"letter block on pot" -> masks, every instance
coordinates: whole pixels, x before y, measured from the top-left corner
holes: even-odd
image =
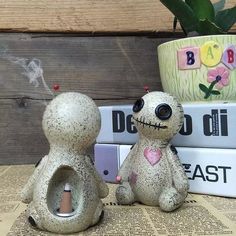
[[[186,47],[188,48],[183,48],[177,51],[178,64],[178,68],[181,70],[194,69],[200,68],[201,64],[200,57],[200,51],[199,47]]]
[[[222,55],[222,49],[219,43],[218,43],[214,41],[207,41],[201,46],[200,51],[200,55],[201,61],[205,66],[210,67],[211,67],[215,66],[220,63]]]
[[[224,50],[222,58],[222,63],[224,63],[228,68],[232,70],[236,68],[236,47],[233,45],[232,45],[228,47]]]

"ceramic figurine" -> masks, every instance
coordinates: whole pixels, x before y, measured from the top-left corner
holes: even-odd
[[[131,204],[136,201],[151,206],[159,206],[164,211],[172,211],[179,207],[185,200],[189,186],[188,179],[177,155],[176,149],[169,143],[170,139],[179,131],[182,126],[184,115],[182,106],[177,101],[174,97],[162,92],[149,92],[140,99],[136,101],[133,107],[133,121],[138,131],[139,139],[130,152],[120,168],[117,180],[120,184],[116,191],[116,195],[117,201],[121,204]]]
[[[28,181],[21,194],[22,202],[29,203],[27,213],[30,224],[41,229],[57,233],[71,233],[81,231],[97,223],[103,214],[103,205],[101,199],[108,195],[108,188],[94,168],[91,158],[86,154],[86,150],[94,141],[100,129],[100,114],[98,109],[92,99],[85,95],[73,92],[63,93],[54,98],[46,108],[43,117],[43,130],[49,142],[50,148],[49,154],[43,158]],[[67,195],[62,192],[70,192],[65,202],[71,201],[72,207],[65,207],[65,209],[72,209],[71,212],[61,214],[60,207],[62,201],[62,197]]]

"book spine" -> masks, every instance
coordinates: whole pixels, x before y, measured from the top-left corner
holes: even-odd
[[[236,197],[236,189],[235,185],[236,173],[236,150],[232,149],[220,149],[198,148],[177,147],[178,155],[182,163],[189,180],[190,186],[189,192],[231,197]],[[112,152],[108,150],[114,149],[114,145],[108,144],[95,144],[95,167],[105,181],[115,183],[117,174],[119,168],[130,151],[131,145],[115,145],[117,150]],[[104,173],[105,169],[108,173],[106,176]],[[100,150],[104,150],[99,152],[96,150]]]
[[[183,104],[184,112],[184,123],[179,133],[172,139],[172,143],[174,146],[185,147],[197,147],[220,148],[236,148],[236,125],[236,103],[230,103],[228,104],[222,103],[216,104],[199,104],[195,105],[189,104]],[[97,143],[108,143],[131,144],[136,143],[138,136],[137,131],[132,121],[132,105],[128,105],[124,106],[108,106],[100,107],[102,121],[101,130],[97,138]]]

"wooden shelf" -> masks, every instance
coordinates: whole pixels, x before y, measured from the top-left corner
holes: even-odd
[[[27,32],[62,32],[97,33],[124,32],[134,33],[141,32],[172,32],[173,16],[158,0],[128,0],[63,0],[65,1],[57,0],[53,1],[45,0],[2,0],[0,4],[0,31]],[[235,5],[235,0],[228,0],[226,6],[227,8]],[[236,32],[236,26],[235,24],[231,31],[232,32]],[[217,2],[219,0],[213,0],[213,2]]]

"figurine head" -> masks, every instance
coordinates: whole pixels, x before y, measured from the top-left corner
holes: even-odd
[[[168,94],[163,92],[159,92],[155,91],[156,92],[150,92],[145,95],[141,98],[136,101],[133,107],[133,120],[136,127],[139,133],[139,134],[152,139],[169,140],[177,133],[178,133],[182,126],[184,116],[182,107],[174,97]]]
[[[52,100],[46,108],[43,117],[43,121],[42,123],[44,132],[51,146],[52,145],[66,145],[77,149],[80,148],[86,148],[92,144],[95,140],[100,130],[101,123],[101,119],[99,109],[91,98],[83,94],[75,92],[67,92],[59,95]]]

